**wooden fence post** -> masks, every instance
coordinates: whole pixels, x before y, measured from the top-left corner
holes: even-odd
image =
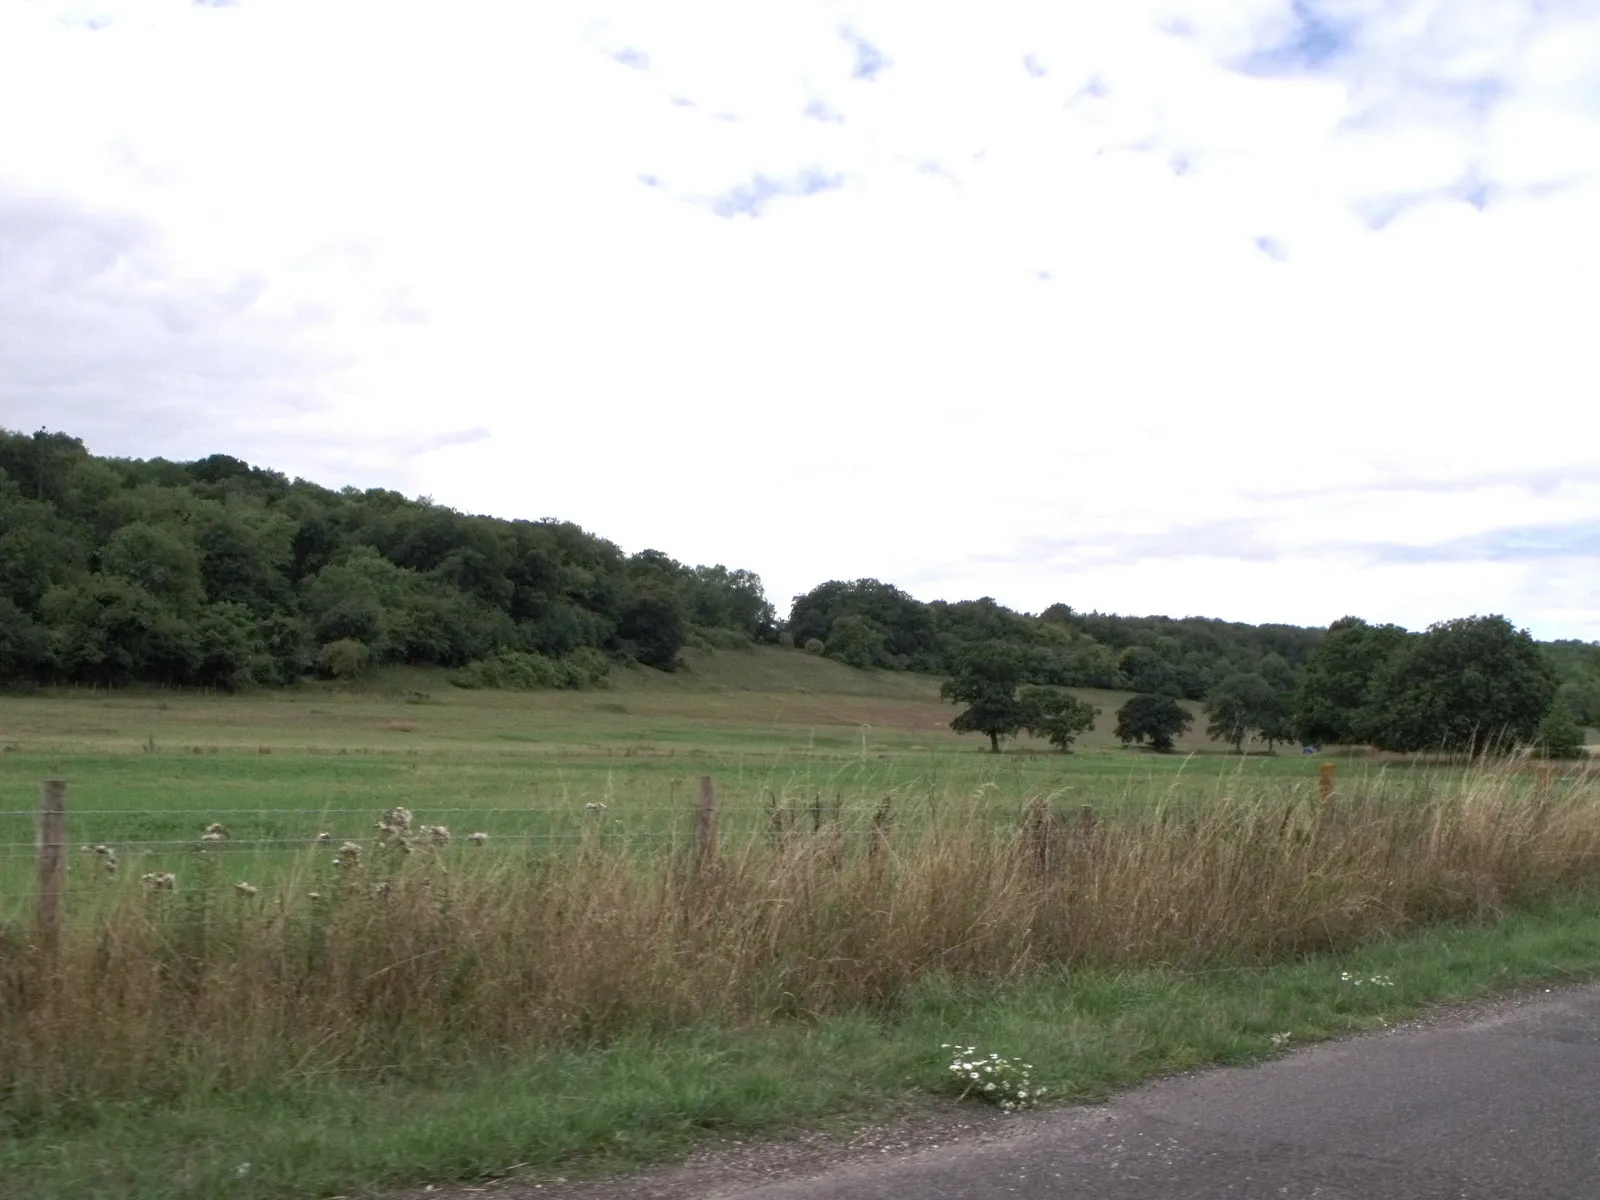
[[[1553,768],[1548,764],[1541,764],[1537,767],[1536,780],[1536,790],[1538,795],[1542,797],[1547,796],[1551,788],[1553,773]]]
[[[1335,772],[1335,763],[1325,762],[1320,766],[1318,785],[1321,802],[1326,807],[1331,805],[1334,790]]]
[[[66,808],[67,784],[60,779],[42,782],[40,790],[38,860],[38,924],[41,944],[47,953],[54,954],[59,944],[63,915],[63,901],[65,888]]]
[[[696,814],[696,870],[702,874],[714,866],[717,846],[717,818],[714,782],[711,776],[701,776]]]
[[[886,794],[878,805],[873,815],[867,850],[869,863],[876,869],[886,856],[889,835],[893,822],[893,794]]]

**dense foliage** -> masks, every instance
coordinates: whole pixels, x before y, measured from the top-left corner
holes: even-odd
[[[1164,753],[1174,750],[1175,738],[1185,733],[1193,719],[1186,709],[1170,696],[1142,693],[1128,700],[1116,713],[1115,735],[1125,744],[1141,744],[1147,741],[1153,750]]]
[[[291,682],[311,672],[340,679],[389,662],[449,666],[464,687],[583,687],[602,681],[618,659],[672,670],[684,645],[731,646],[778,640],[859,668],[918,671],[946,676],[945,697],[965,706],[954,726],[999,742],[1025,728],[1067,749],[1093,711],[1064,688],[1123,689],[1141,694],[1140,714],[1157,699],[1205,701],[1209,736],[1244,750],[1247,741],[1367,744],[1404,752],[1538,742],[1552,754],[1580,752],[1583,726],[1600,725],[1600,645],[1568,641],[1542,645],[1498,615],[1443,622],[1420,634],[1345,617],[1325,630],[1205,619],[1082,613],[1060,603],[1037,615],[1017,613],[990,599],[924,602],[878,580],[829,581],[796,598],[782,627],[755,574],[719,566],[688,567],[653,549],[631,555],[570,523],[476,517],[384,490],[329,489],[220,455],[186,463],[98,458],[65,433],[0,433],[0,682],[152,683],[223,688]]]
[[[1462,751],[1476,755],[1492,748],[1544,742],[1547,750],[1560,755],[1572,749],[1568,729],[1576,724],[1558,692],[1558,671],[1547,652],[1503,617],[1491,614],[1439,622],[1418,634],[1392,626],[1375,627],[1353,617],[1335,623],[1311,660],[1299,686],[1295,726],[1310,740],[1368,744],[1395,751]]]
[[[1315,651],[1324,631],[1281,625],[1253,626],[1203,618],[1135,617],[1079,613],[1060,603],[1035,616],[1016,613],[989,598],[953,603],[919,601],[888,584],[867,580],[827,582],[794,600],[787,628],[797,644],[818,641],[827,655],[854,666],[957,675],[975,646],[996,641],[1012,647],[1020,657],[1022,674],[1028,682],[1059,687],[1117,688],[1198,700],[1228,676],[1243,672],[1282,677],[1291,690],[1294,676]]]
[[[0,680],[124,684],[136,681],[224,688],[292,681],[311,671],[342,677],[385,662],[472,667],[462,681],[520,686],[575,686],[604,676],[607,655],[670,670],[685,643],[775,639],[778,628],[756,575],[719,566],[689,568],[654,550],[625,556],[617,546],[568,523],[511,521],[467,515],[388,491],[331,490],[219,455],[188,463],[97,458],[66,434],[0,434]]]

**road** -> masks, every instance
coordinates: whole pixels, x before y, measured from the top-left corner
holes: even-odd
[[[1062,1109],[952,1128],[908,1148],[859,1143],[845,1154],[797,1155],[779,1145],[750,1147],[626,1179],[493,1189],[496,1197],[681,1200],[982,1200],[990,1198],[1116,1200],[1571,1200],[1600,1195],[1600,984],[1584,984],[1458,1010],[1381,1033],[1312,1046],[1258,1067],[1208,1070],[1154,1082],[1100,1107]]]

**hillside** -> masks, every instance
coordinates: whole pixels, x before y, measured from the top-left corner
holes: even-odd
[[[1528,741],[1547,713],[1558,727],[1600,723],[1600,647],[1561,642],[1539,649],[1508,625],[1493,637],[1517,640],[1523,665],[1489,667],[1495,694],[1510,691],[1517,672],[1530,672],[1526,698],[1513,713],[1402,693],[1434,637],[1348,619],[1327,630],[1182,617],[1088,614],[1061,602],[1036,615],[1014,612],[990,598],[923,602],[878,579],[823,582],[778,614],[755,573],[718,565],[688,566],[653,548],[631,553],[570,523],[477,517],[384,490],[335,490],[220,455],[186,463],[99,458],[68,434],[32,434],[0,433],[0,684],[190,687],[225,691],[326,680],[355,681],[398,667],[450,669],[453,682],[498,691],[592,688],[644,668],[694,672],[697,651],[759,647],[803,649],[779,673],[831,672],[836,698],[858,688],[903,686],[847,679],[847,668],[905,677],[906,694],[965,671],[1000,646],[1020,684],[1074,689],[1110,712],[1114,693],[1158,694],[1190,703],[1247,698],[1238,720],[1273,741],[1372,742],[1403,751],[1456,740],[1488,727]]]

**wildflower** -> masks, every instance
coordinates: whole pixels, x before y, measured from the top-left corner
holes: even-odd
[[[225,834],[208,830],[200,836],[203,842],[219,842],[225,839]]]
[[[218,840],[225,839],[228,835],[225,826],[217,822],[213,822],[207,827],[202,836],[207,840]]]
[[[398,837],[410,831],[413,818],[411,811],[401,806],[397,806],[385,812],[376,827],[382,837]]]
[[[486,843],[489,835],[483,831],[475,831],[468,835],[467,840],[476,845],[482,845]]]
[[[1395,986],[1393,980],[1390,976],[1381,974],[1363,978],[1347,972],[1341,972],[1340,980],[1357,987],[1365,986],[1384,987],[1389,988]]]
[[[421,828],[421,834],[429,840],[433,845],[446,845],[451,842],[452,836],[448,828],[442,825],[426,825]]]
[[[321,893],[316,891],[308,892],[308,898],[313,901],[317,901],[321,899]]]
[[[1282,1032],[1270,1035],[1270,1040],[1274,1046],[1281,1047],[1287,1044],[1292,1036],[1290,1032]]]
[[[151,891],[171,891],[175,889],[175,875],[170,872],[156,872],[143,874],[140,881]]]
[[[603,812],[608,810],[608,805],[600,802],[590,802],[585,804],[585,812]]]
[[[960,1096],[977,1095],[994,1103],[1003,1111],[1009,1113],[1034,1106],[1045,1092],[1044,1088],[1035,1086],[1031,1079],[1032,1065],[1003,1057],[996,1052],[981,1057],[976,1047],[947,1044],[940,1048],[954,1053],[948,1069],[960,1088]]]
[[[338,856],[333,860],[333,864],[338,867],[345,867],[354,868],[360,865],[361,845],[352,841],[345,841],[338,850]]]
[[[240,895],[246,898],[253,897],[258,894],[258,888],[247,882],[241,881],[234,884],[234,890]]]
[[[316,841],[323,844],[330,843],[332,839],[331,832],[323,831],[317,835]]]

